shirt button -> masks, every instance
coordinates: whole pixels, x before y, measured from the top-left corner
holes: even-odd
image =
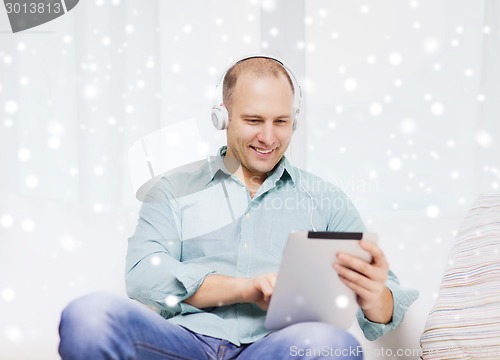
[[[246,213],[245,216],[248,220],[251,216],[250,213]]]
[[[243,244],[243,248],[246,248],[244,249],[248,248],[248,244],[246,242]]]

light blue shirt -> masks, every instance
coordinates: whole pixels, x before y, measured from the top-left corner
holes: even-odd
[[[129,296],[153,308],[170,321],[198,333],[227,340],[237,345],[256,341],[270,332],[264,328],[265,312],[254,304],[244,303],[201,309],[186,304],[182,301],[194,294],[208,275],[215,274],[237,277],[250,277],[277,271],[288,235],[291,231],[298,230],[361,232],[365,227],[357,211],[347,196],[337,187],[293,166],[283,157],[252,198],[244,184],[234,175],[229,173],[222,162],[227,148],[223,146],[216,157],[190,165],[172,174],[161,177],[144,200],[135,234],[130,238],[126,264],[126,283]],[[386,325],[370,322],[359,309],[357,315],[358,322],[366,338],[372,340],[399,326],[408,307],[419,295],[415,290],[401,288],[395,275],[390,271],[387,285],[393,294],[394,306],[392,321]]]

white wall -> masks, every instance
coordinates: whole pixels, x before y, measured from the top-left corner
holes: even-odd
[[[0,355],[13,359],[56,359],[58,313],[71,299],[94,290],[105,289],[124,294],[123,273],[127,237],[133,232],[139,202],[135,200],[126,157],[133,143],[149,133],[181,120],[194,119],[207,149],[214,149],[224,142],[224,134],[215,131],[208,120],[214,89],[228,63],[244,55],[267,52],[279,56],[295,69],[304,90],[304,118],[293,145],[292,156],[298,164],[343,187],[356,202],[370,227],[381,234],[381,245],[403,284],[419,289],[421,294],[400,331],[373,345],[370,360],[381,346],[416,348],[428,312],[435,298],[453,234],[479,192],[498,192],[500,182],[498,102],[490,101],[499,95],[499,43],[498,12],[493,1],[399,1],[367,2],[295,1],[292,6],[286,1],[142,1],[97,0],[81,2],[70,13],[49,23],[21,33],[11,34],[6,14],[0,9],[0,242]]]

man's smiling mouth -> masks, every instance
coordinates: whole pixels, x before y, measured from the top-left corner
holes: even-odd
[[[271,149],[264,149],[258,148],[251,146],[251,148],[255,150],[257,152],[261,154],[269,154],[275,150],[275,148]]]

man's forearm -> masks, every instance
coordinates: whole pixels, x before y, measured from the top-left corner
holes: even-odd
[[[225,276],[216,274],[207,276],[195,294],[184,300],[185,303],[200,308],[228,305],[238,303],[253,303],[265,311],[268,307],[277,277],[277,273],[267,273],[251,278],[241,278]]]
[[[242,287],[244,286],[244,282],[250,279],[232,277],[215,274],[206,277],[198,290],[190,297],[184,300],[184,302],[195,307],[200,308],[228,305],[245,301],[242,297]]]

